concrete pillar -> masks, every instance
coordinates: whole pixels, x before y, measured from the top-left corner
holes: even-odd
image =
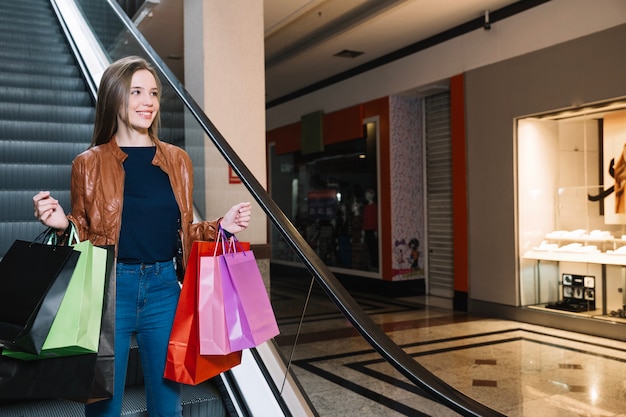
[[[260,183],[267,189],[266,169],[265,120],[264,37],[263,2],[258,0],[184,0],[184,31],[185,87],[202,107],[209,118],[241,158]],[[267,243],[267,222],[264,214],[243,185],[229,183],[229,169],[226,163],[207,137],[205,149],[205,172],[207,217],[214,218],[222,215],[235,203],[241,201],[253,201],[253,221],[248,230],[238,235],[239,239],[259,246]]]

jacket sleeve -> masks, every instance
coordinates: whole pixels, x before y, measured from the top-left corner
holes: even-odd
[[[207,241],[211,241],[215,240],[217,233],[218,228],[221,218],[220,219],[209,221],[203,221],[198,223],[194,223],[190,225],[189,230],[189,235],[192,241],[198,240]]]
[[[88,236],[87,229],[88,226],[85,205],[85,178],[84,165],[78,158],[72,163],[71,176],[71,186],[70,190],[71,198],[71,204],[72,212],[67,216],[69,221],[73,223],[76,229],[80,241],[87,240]]]

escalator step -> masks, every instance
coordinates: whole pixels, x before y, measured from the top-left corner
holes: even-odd
[[[38,4],[31,4],[35,2],[30,2],[22,0],[16,4],[11,4],[10,7],[2,7],[3,13],[2,17],[6,19],[10,18],[14,20],[20,20],[31,21],[35,24],[50,24],[50,20],[51,16],[54,16],[54,11],[49,5],[38,1]],[[0,2],[0,6],[4,3]]]
[[[0,189],[5,190],[36,189],[69,189],[70,185],[71,166],[67,165],[37,165],[15,164],[2,164],[0,167]]]
[[[94,103],[89,93],[85,91],[64,91],[23,88],[0,86],[0,102],[4,102],[42,104],[51,104],[63,106],[71,105],[76,106],[88,106],[92,107]]]
[[[50,38],[48,42],[39,42],[24,44],[16,43],[13,37],[3,32],[0,32],[0,49],[8,53],[9,52],[17,56],[21,53],[39,51],[42,55],[47,55],[62,54],[69,55],[69,51],[68,46],[63,37],[59,36],[54,38]]]
[[[30,42],[37,40],[44,43],[49,43],[55,40],[63,40],[63,35],[61,30],[57,24],[31,24],[33,18],[27,19],[21,19],[5,15],[0,18],[0,24],[3,28],[1,39],[7,40],[9,35],[17,42],[21,43]]]
[[[4,417],[20,417],[29,416],[46,417],[50,416],[77,417],[84,417],[84,406],[78,403],[68,401],[52,400],[44,400],[42,401],[20,402],[10,403],[6,405],[0,405],[0,414]]]
[[[19,47],[21,48],[0,48],[0,60],[21,61],[31,62],[34,64],[46,65],[61,64],[70,65],[75,64],[75,60],[69,52],[63,53],[64,52],[43,53],[35,48],[33,50]]]
[[[49,417],[84,417],[84,406],[79,403],[60,400],[44,400],[42,401],[18,402],[12,404],[0,405],[0,416],[5,417],[22,417],[26,416]],[[199,417],[203,416],[220,417],[227,417],[219,395],[211,381],[196,386],[183,386],[182,397],[183,417]],[[148,417],[143,387],[133,387],[126,389],[123,401],[121,416],[128,417]]]
[[[5,14],[21,14],[25,16],[32,15],[33,18],[39,18],[49,16],[52,10],[49,3],[38,0],[21,0],[17,2],[13,0],[0,0],[0,6]]]
[[[33,196],[41,189],[29,189],[27,190],[18,190],[14,191],[0,190],[0,222],[9,222],[17,224],[35,221],[33,210]],[[52,190],[52,196],[57,199],[66,212],[70,212],[70,191],[66,189],[64,190]],[[35,238],[36,234],[30,237]],[[40,223],[38,227],[43,227]]]
[[[83,78],[71,78],[59,77],[40,75],[34,76],[27,74],[14,74],[0,73],[0,86],[35,88],[69,90],[84,91],[86,87]]]
[[[0,72],[7,73],[32,74],[37,74],[55,76],[78,78],[82,77],[76,65],[62,64],[43,66],[45,65],[31,65],[33,63],[17,61],[0,61]]]
[[[5,138],[19,138],[22,140],[47,141],[54,142],[74,142],[89,143],[93,132],[93,124],[81,124],[71,125],[64,123],[48,123],[35,121],[26,123],[15,121],[0,120],[0,137]]]
[[[181,398],[183,406],[183,417],[199,417],[203,416],[220,417],[226,417],[226,413],[221,400],[220,394],[211,382],[209,382],[193,386],[184,385]],[[121,416],[128,417],[148,417],[147,410],[145,404],[145,394],[143,386],[127,387],[124,396]]]
[[[73,123],[84,124],[93,123],[95,116],[95,109],[88,107],[64,106],[54,106],[35,104],[9,103],[0,103],[0,118],[4,120],[49,122],[64,123]]]
[[[87,145],[79,142],[55,142],[14,140],[7,138],[0,141],[0,163],[5,164],[64,164],[69,165],[77,155],[87,149]],[[44,148],[46,152],[41,152]]]
[[[3,236],[0,240],[0,256],[4,255],[8,250],[15,240],[33,241],[42,232],[46,229],[40,222],[36,221],[33,214],[32,220],[21,222],[4,222],[0,223],[0,236]],[[30,195],[31,206],[30,210],[32,213],[32,197],[37,192],[32,192]]]

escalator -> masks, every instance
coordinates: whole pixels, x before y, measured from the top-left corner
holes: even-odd
[[[58,20],[52,4],[47,0],[0,0],[0,136],[0,258],[6,252],[15,239],[33,240],[45,228],[33,218],[32,196],[40,190],[50,190],[66,209],[70,208],[69,188],[71,164],[74,157],[89,147],[95,112],[95,90],[83,74],[82,67]],[[68,401],[6,401],[0,404],[0,416],[83,416],[83,405]],[[226,407],[215,380],[195,387],[185,387],[182,397],[185,415],[226,415]],[[147,416],[143,388],[143,376],[136,345],[131,351],[124,404],[124,416]]]
[[[59,197],[64,208],[69,209],[70,164],[75,155],[88,147],[93,119],[93,90],[106,64],[128,54],[140,55],[154,64],[163,83],[161,137],[185,148],[193,160],[197,179],[204,178],[205,136],[231,166],[271,222],[330,300],[368,343],[390,364],[427,396],[461,415],[472,416],[497,416],[501,414],[473,400],[428,372],[396,344],[370,319],[306,242],[180,83],[148,44],[114,0],[12,0],[0,0],[2,11],[0,19],[0,62],[0,205],[0,257],[15,239],[32,240],[43,227],[32,219],[32,195],[41,189],[50,189]],[[269,342],[254,349],[246,350],[241,365],[197,387],[186,386],[183,395],[184,416],[317,416],[301,386],[290,370],[290,366],[273,343]],[[82,405],[63,401],[19,401],[0,404],[0,416],[82,416]],[[123,416],[146,416],[138,353],[135,348],[131,355]],[[204,201],[204,187],[196,182],[194,201]],[[58,66],[49,61],[40,61],[47,55],[65,59]],[[43,70],[54,69],[59,75],[51,75]],[[59,84],[58,90],[48,91],[50,86]]]
[[[71,50],[48,2],[39,0],[17,2],[9,0],[1,0],[0,31],[0,254],[1,257],[16,238],[33,240],[43,229],[33,216],[32,196],[39,190],[50,189],[65,207],[69,207],[69,183],[70,165],[73,157],[89,146],[94,114],[94,102]]]

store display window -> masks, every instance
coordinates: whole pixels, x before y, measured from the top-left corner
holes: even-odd
[[[300,151],[277,154],[273,145],[269,147],[271,195],[308,243],[328,266],[347,271],[365,271],[378,273],[379,269],[379,242],[377,193],[377,150],[375,130],[364,128],[363,137],[325,145],[323,151],[307,154]],[[297,258],[277,230],[272,231],[272,261],[282,263],[298,262]]]
[[[522,306],[610,320],[623,320],[626,302],[626,104],[623,99],[607,103],[601,103],[573,110],[522,118],[516,120],[517,166],[518,226],[520,301]]]

